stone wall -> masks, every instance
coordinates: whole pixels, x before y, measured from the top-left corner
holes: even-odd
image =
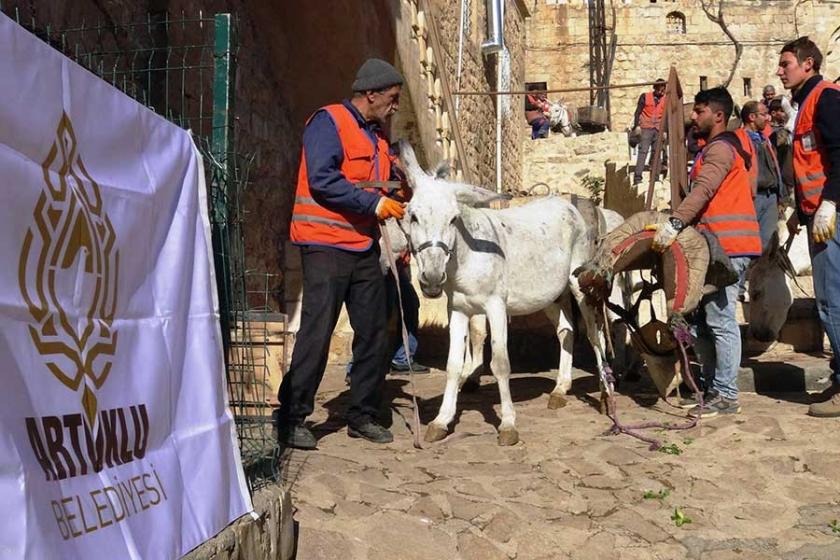
[[[618,132],[605,132],[596,134],[567,137],[553,133],[549,138],[533,141],[529,139],[523,140],[522,151],[523,179],[521,193],[542,195],[550,193],[565,193],[587,196],[591,194],[580,181],[587,176],[605,179],[605,161],[613,161],[620,165],[630,161],[626,134]]]
[[[493,92],[501,85],[503,90],[520,89],[523,84],[525,69],[525,19],[529,13],[523,0],[504,0],[504,42],[507,52],[504,56],[509,60],[509,70],[502,84],[497,84],[497,65],[500,57],[496,55],[482,56],[480,46],[487,38],[486,3],[482,0],[467,0],[463,42],[460,33],[461,3],[448,0],[430,0],[429,4],[439,27],[443,54],[441,64],[444,69],[442,75],[447,77],[451,91]],[[457,110],[451,108],[457,115],[468,163],[475,182],[489,188],[496,188],[496,98],[489,96],[453,96],[453,103],[457,103]],[[521,105],[522,99],[515,96],[505,96],[502,101],[503,111],[502,136],[502,165],[503,187],[508,190],[516,190],[521,182],[520,146],[523,135]],[[459,44],[461,55],[460,75],[458,71]],[[409,41],[409,37],[399,36],[396,41]]]
[[[237,152],[253,158],[244,195],[246,265],[249,270],[274,274],[269,287],[272,305],[279,307],[282,300],[282,251],[287,237],[295,182],[299,163],[302,130],[306,117],[319,107],[347,96],[356,70],[365,58],[375,56],[394,61],[395,46],[391,20],[387,15],[387,0],[333,0],[327,7],[305,0],[225,0],[78,0],[71,2],[9,0],[2,3],[4,11],[11,12],[18,7],[23,20],[36,19],[38,31],[67,29],[97,22],[120,25],[147,21],[148,12],[168,13],[174,18],[229,12],[236,15],[239,42],[235,100]],[[86,34],[95,41],[85,47],[123,51],[148,46],[149,38],[146,28],[140,27],[114,34]],[[202,95],[206,101],[212,94],[212,72],[204,72],[202,80],[194,79],[186,84],[186,92],[193,101]],[[172,25],[167,39],[174,45],[182,38],[179,26]]]
[[[184,560],[292,560],[295,556],[295,523],[293,518],[294,510],[289,489],[279,485],[270,485],[254,493],[253,500],[255,516],[244,515],[215,536],[184,556]]]
[[[666,78],[671,64],[677,67],[686,98],[691,99],[700,89],[700,76],[706,76],[709,87],[721,84],[729,75],[734,58],[735,48],[719,26],[706,17],[698,0],[663,0],[653,3],[648,0],[605,0],[607,28],[612,25],[611,6],[614,10],[617,46],[610,84],[632,83]],[[764,84],[772,84],[781,93],[783,87],[775,75],[779,50],[785,42],[801,35],[810,35],[828,58],[822,72],[833,79],[840,74],[840,3],[817,0],[805,3],[793,0],[763,1],[728,0],[723,3],[723,14],[730,31],[744,47],[742,59],[737,67],[729,89],[737,103],[760,96]],[[589,28],[587,2],[580,0],[532,0],[533,15],[528,26],[526,82],[546,81],[549,88],[579,87],[589,84]],[[622,130],[631,125],[638,96],[648,88],[612,90],[611,95],[613,129]],[[579,106],[589,104],[589,93],[564,94],[565,99]],[[668,15],[676,12],[684,17],[685,33],[677,32],[680,25],[669,24]],[[744,79],[751,80],[751,95],[745,95]]]

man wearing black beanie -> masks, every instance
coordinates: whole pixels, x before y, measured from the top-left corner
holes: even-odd
[[[353,98],[318,109],[308,120],[305,130],[290,235],[292,242],[300,246],[303,272],[303,295],[301,321],[288,373],[283,377],[278,396],[281,405],[275,413],[279,442],[285,446],[313,450],[318,442],[303,422],[314,409],[314,399],[326,367],[330,342],[342,305],[346,305],[354,334],[352,351],[354,359],[350,375],[351,403],[347,413],[348,435],[379,443],[393,442],[392,433],[377,421],[383,394],[384,372],[383,368],[387,339],[385,283],[379,265],[378,220],[403,217],[405,205],[381,189],[361,188],[359,182],[399,180],[384,131],[391,116],[397,111],[403,78],[393,65],[373,57],[359,67],[353,86]]]

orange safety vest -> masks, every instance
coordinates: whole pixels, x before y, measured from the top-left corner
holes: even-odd
[[[799,203],[800,210],[807,215],[813,215],[821,202],[823,188],[827,180],[827,174],[830,170],[830,163],[827,157],[826,149],[819,132],[814,126],[815,111],[821,94],[827,89],[840,90],[840,85],[823,80],[816,84],[801,105],[796,120],[793,139],[793,163],[796,197]]]
[[[639,119],[639,126],[644,129],[659,129],[663,116],[666,103],[666,96],[662,96],[658,104],[655,101],[653,92],[646,92],[644,106]]]
[[[773,132],[773,129],[770,123],[769,118],[766,122],[764,129],[763,127],[762,133],[765,138],[769,140]]]
[[[742,126],[734,131],[739,140],[742,148],[746,153],[750,155],[751,163],[748,173],[751,191],[753,198],[756,195],[759,175],[758,155],[746,129]]]
[[[377,235],[376,230],[377,221],[375,216],[363,215],[344,210],[327,208],[312,196],[307,175],[305,151],[302,152],[290,231],[290,237],[293,243],[303,245],[308,244],[332,246],[353,251],[363,251],[369,249]],[[350,111],[339,103],[321,108],[329,113],[335,124],[344,152],[340,170],[346,179],[352,183],[363,181],[387,180],[390,174],[391,164],[387,141],[379,134],[375,145]],[[366,189],[372,192],[380,192],[376,189]]]
[[[744,161],[732,145],[721,139],[729,146],[733,153],[733,164],[715,194],[701,213],[697,228],[708,230],[716,236],[728,256],[759,256],[762,250],[758,224],[751,192],[749,175]],[[701,172],[704,156],[714,139],[698,155],[690,173],[690,179],[693,184]]]

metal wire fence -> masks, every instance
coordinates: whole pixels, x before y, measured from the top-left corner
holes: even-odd
[[[60,26],[39,19],[32,2],[0,0],[0,11],[65,55],[159,114],[191,132],[204,158],[207,181],[210,186],[210,212],[215,263],[230,402],[236,422],[242,459],[252,491],[278,478],[278,454],[271,426],[270,408],[269,349],[272,344],[282,345],[282,335],[285,331],[285,317],[270,310],[269,289],[271,278],[246,270],[243,228],[246,217],[242,201],[252,159],[237,152],[234,123],[237,46],[235,17],[230,14],[206,14],[173,16],[166,12],[149,13],[139,20],[122,22],[108,21],[65,23]],[[261,303],[255,307],[249,306],[249,299]]]

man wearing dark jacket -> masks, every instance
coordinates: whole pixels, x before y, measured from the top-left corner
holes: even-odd
[[[382,398],[384,375],[383,365],[387,339],[385,285],[379,262],[378,220],[403,217],[404,204],[384,195],[380,189],[363,187],[365,182],[397,179],[383,129],[398,107],[403,78],[393,66],[383,60],[369,59],[358,69],[351,99],[324,107],[315,112],[306,125],[290,232],[291,240],[301,248],[303,275],[303,295],[301,321],[288,373],[283,377],[278,396],[281,407],[274,413],[281,445],[313,450],[318,442],[303,422],[313,410],[315,395],[326,368],[330,340],[343,304],[347,307],[349,318],[354,330],[353,347],[354,364],[350,373],[351,403],[346,415],[349,435],[378,443],[387,443],[393,440],[391,432],[377,422]]]
[[[810,405],[809,414],[818,417],[840,417],[840,380],[838,376],[837,360],[840,349],[840,238],[837,231],[837,203],[840,198],[840,86],[824,80],[819,72],[823,56],[814,43],[806,37],[801,37],[783,46],[781,51],[777,73],[786,89],[790,89],[799,108],[795,124],[792,149],[798,220],[807,227],[817,310],[830,343],[834,358],[832,385],[823,395],[828,401]]]
[[[779,214],[778,209],[779,201],[785,198],[785,189],[781,176],[781,172],[776,151],[770,141],[763,133],[769,119],[768,107],[762,102],[756,101],[749,101],[743,105],[740,116],[743,126],[743,130],[751,144],[755,158],[752,164],[757,167],[753,171],[755,179],[754,201],[756,213],[760,228],[762,248],[766,249],[773,232],[777,231]]]

